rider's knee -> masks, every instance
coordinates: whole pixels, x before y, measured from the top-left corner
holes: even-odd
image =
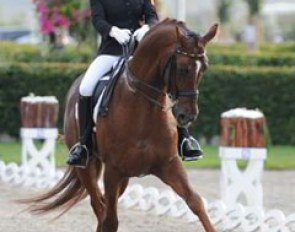
[[[93,89],[91,85],[87,84],[87,82],[82,80],[82,81],[79,87],[79,91],[80,95],[87,97],[88,96],[92,96]]]

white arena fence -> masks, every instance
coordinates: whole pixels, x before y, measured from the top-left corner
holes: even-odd
[[[254,231],[271,232],[295,232],[295,213],[285,217],[283,212],[279,210],[271,210],[265,213],[263,209],[246,207],[239,204],[229,208],[220,200],[209,202],[203,198],[207,210],[214,224],[218,227],[219,231],[237,231],[250,232]],[[176,195],[172,190],[166,190],[160,191],[156,188],[152,187],[145,187],[135,184],[128,187],[125,192],[119,200],[120,205],[125,208],[147,211],[156,215],[166,215],[185,220],[189,223],[198,222],[198,218],[192,213],[183,200]],[[49,175],[38,168],[28,168],[24,166],[19,166],[15,163],[10,163],[6,164],[0,160],[0,181],[18,186],[46,189],[54,186],[57,182],[63,176],[64,172],[60,170],[56,171],[54,175]]]
[[[0,181],[2,181],[6,183],[8,183],[19,186],[39,188],[39,189],[48,188],[54,186],[61,178],[64,174],[64,172],[59,170],[54,172],[55,173],[50,173],[44,172],[41,168],[37,167],[32,168],[32,167],[26,165],[22,165],[20,166],[15,163],[10,163],[6,164],[2,161],[0,159]]]
[[[203,200],[213,222],[219,229],[219,231],[237,231],[250,232],[254,231],[271,232],[295,232],[295,213],[286,217],[282,211],[278,210],[271,210],[265,213],[263,209],[246,207],[240,204],[236,204],[235,206],[229,208],[220,200],[209,202],[203,198]],[[190,223],[198,221],[198,219],[188,208],[185,202],[169,189],[161,192],[157,189],[153,187],[144,188],[143,186],[135,184],[129,187],[120,199],[120,204],[126,208],[134,208],[146,211],[151,211],[157,215],[168,215],[177,218],[182,218],[186,220]]]

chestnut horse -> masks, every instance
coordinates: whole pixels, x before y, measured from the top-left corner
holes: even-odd
[[[97,232],[115,232],[118,228],[117,206],[119,197],[126,189],[130,177],[136,177],[151,174],[156,176],[173,189],[187,204],[194,214],[198,216],[206,232],[216,232],[204,207],[201,197],[190,186],[186,172],[178,153],[178,141],[177,126],[186,127],[195,119],[198,113],[197,102],[198,88],[202,74],[207,65],[205,47],[215,36],[219,26],[214,24],[204,36],[193,33],[184,23],[173,19],[166,19],[153,27],[146,35],[137,48],[132,59],[127,62],[123,73],[117,82],[109,108],[107,117],[97,117],[96,130],[94,137],[95,145],[90,163],[86,169],[69,167],[61,181],[54,187],[46,193],[27,202],[32,204],[31,210],[40,213],[62,208],[66,211],[89,194],[91,201],[91,205],[98,221]],[[75,116],[75,106],[79,96],[78,89],[81,78],[79,78],[72,85],[67,96],[64,125],[65,144],[70,148],[78,141],[77,122]],[[98,179],[102,171],[102,165],[104,165],[103,181],[104,185],[104,195],[98,185]]]

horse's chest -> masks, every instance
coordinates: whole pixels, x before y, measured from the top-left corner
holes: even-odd
[[[151,170],[160,164],[160,163],[168,160],[177,153],[177,142],[176,131],[170,126],[164,123],[160,123],[156,120],[149,120],[144,116],[134,113],[135,114],[126,113],[123,108],[120,115],[118,114],[114,117],[110,114],[106,120],[108,123],[102,123],[98,135],[99,147],[100,147],[106,162],[111,162],[113,166],[115,166],[123,173],[129,176],[139,176],[143,174],[149,174]],[[149,119],[152,119],[150,115]]]
[[[151,169],[157,164],[157,153],[155,148],[150,140],[142,140],[140,141],[127,143],[122,142],[116,146],[111,146],[108,150],[112,152],[108,155],[108,161],[117,167],[120,171],[126,175],[131,176],[139,176],[149,174]]]

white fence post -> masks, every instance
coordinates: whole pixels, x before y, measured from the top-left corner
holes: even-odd
[[[64,174],[62,170],[56,170],[55,157],[55,151],[56,141],[58,137],[58,130],[56,127],[58,118],[59,104],[55,96],[36,96],[32,95],[21,98],[20,107],[21,111],[22,127],[20,130],[20,136],[22,140],[22,165],[18,165],[15,163],[10,163],[6,164],[0,160],[0,180],[9,183],[29,187],[46,188],[55,185],[57,181],[61,179]]]
[[[30,170],[35,170],[33,169],[39,168],[42,172],[43,176],[53,177],[55,174],[55,150],[56,140],[58,136],[58,128],[21,128],[22,148],[22,165]],[[42,140],[41,148],[38,148],[35,143],[36,140]]]
[[[226,205],[230,207],[236,205],[239,201],[239,197],[244,196],[247,206],[263,208],[263,191],[261,182],[262,178],[262,174],[264,166],[264,161],[267,155],[267,150],[264,148],[250,148],[242,147],[238,148],[234,147],[219,147],[219,155],[221,159],[221,195],[222,199]],[[247,166],[244,170],[240,170],[237,163],[240,159],[244,160],[248,160]]]
[[[22,165],[20,168],[22,177],[24,175],[24,185],[48,186],[60,177],[61,173],[56,171],[55,156],[55,151],[56,141],[58,137],[58,130],[56,127],[58,118],[59,106],[58,100],[53,96],[36,96],[32,95],[21,98],[21,109],[22,127],[20,131],[22,142]]]
[[[219,149],[219,155],[221,159],[221,197],[224,203],[229,207],[233,207],[244,199],[246,202],[242,202],[247,206],[263,209],[263,191],[261,182],[264,165],[264,161],[267,157],[265,129],[266,127],[266,121],[262,112],[258,110],[249,110],[245,108],[236,108],[223,113],[221,116],[221,145]],[[239,159],[248,161],[244,170],[239,169],[238,164]]]

